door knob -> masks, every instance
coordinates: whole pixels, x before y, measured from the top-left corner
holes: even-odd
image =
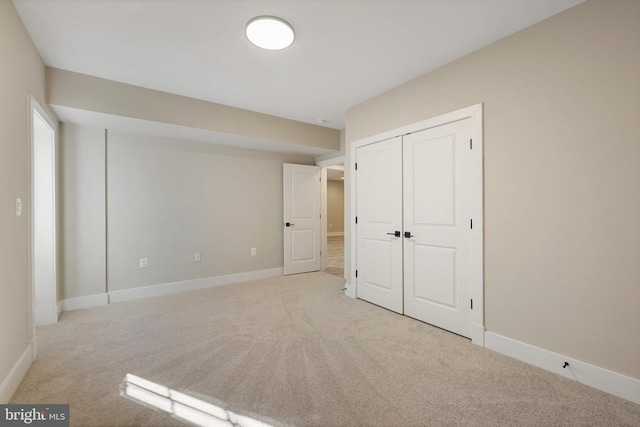
[[[404,237],[406,238],[410,238],[414,237],[410,232],[406,231],[404,233]]]
[[[295,224],[287,222],[285,224],[286,227],[289,227],[295,225]]]
[[[392,233],[387,233],[387,235],[392,235],[396,237],[401,237],[401,232],[399,231],[395,231]]]

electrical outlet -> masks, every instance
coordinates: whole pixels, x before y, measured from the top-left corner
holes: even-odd
[[[194,257],[194,261],[196,262],[200,262],[201,260],[201,253],[195,253]]]
[[[147,268],[148,266],[148,259],[146,258],[140,258],[139,261],[139,267],[142,268]]]
[[[251,248],[251,255],[254,256],[258,253],[257,252],[256,248]]]

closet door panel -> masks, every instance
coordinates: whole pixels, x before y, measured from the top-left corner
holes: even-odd
[[[393,234],[402,230],[402,145],[400,137],[357,148],[356,156],[357,169],[356,175],[357,257],[357,297],[396,312],[403,313],[402,252],[402,238]]]
[[[403,139],[404,167],[403,171],[404,217],[404,232],[408,233],[404,239],[404,308],[407,315],[464,336],[470,337],[470,285],[469,280],[471,235],[470,230],[469,176],[470,156],[469,152],[470,120],[463,120],[407,135]]]

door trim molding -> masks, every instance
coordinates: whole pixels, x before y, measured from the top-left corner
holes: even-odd
[[[483,232],[484,226],[483,211],[483,103],[474,105],[364,138],[351,143],[349,168],[350,184],[350,216],[349,220],[350,228],[350,270],[347,275],[347,290],[345,294],[352,297],[357,297],[357,292],[355,272],[357,268],[356,263],[356,229],[355,225],[356,209],[356,178],[355,161],[357,148],[396,137],[432,128],[465,119],[471,119],[471,133],[473,142],[471,175],[472,179],[471,200],[471,211],[474,225],[471,231],[471,293],[473,300],[473,309],[471,317],[472,343],[484,346],[484,269],[483,246]]]
[[[35,242],[35,213],[34,209],[35,191],[35,168],[34,164],[35,154],[34,112],[50,127],[54,134],[54,138],[52,150],[53,199],[52,203],[53,217],[53,223],[52,238],[54,245],[52,257],[53,271],[53,308],[57,316],[54,323],[56,323],[60,313],[58,308],[59,298],[58,288],[59,284],[58,252],[59,246],[59,216],[58,211],[59,207],[58,200],[60,192],[57,176],[58,172],[58,155],[59,135],[58,122],[54,115],[41,105],[30,92],[27,97],[28,135],[29,139],[28,148],[28,159],[29,193],[27,202],[28,218],[28,271],[29,293],[28,291],[30,341],[35,343],[36,337],[36,321]],[[37,345],[32,348],[34,361],[37,355]]]

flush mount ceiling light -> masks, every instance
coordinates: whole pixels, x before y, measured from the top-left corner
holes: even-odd
[[[267,50],[280,50],[288,47],[294,42],[294,31],[290,24],[279,18],[271,16],[260,16],[250,20],[246,26],[246,36],[254,45]]]

